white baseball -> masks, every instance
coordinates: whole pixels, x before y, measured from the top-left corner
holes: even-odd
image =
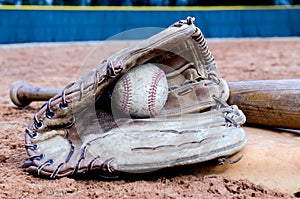
[[[165,104],[168,96],[168,85],[166,76],[163,70],[151,63],[143,64],[132,69],[123,75],[117,82],[113,91],[112,99],[114,108],[127,115],[137,118],[141,118],[153,116],[157,114],[161,111]]]

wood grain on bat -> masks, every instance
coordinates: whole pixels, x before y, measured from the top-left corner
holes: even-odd
[[[236,104],[243,111],[247,118],[247,123],[250,124],[279,127],[296,129],[300,129],[300,79],[289,79],[287,80],[265,80],[249,81],[229,82],[230,92],[229,104]]]

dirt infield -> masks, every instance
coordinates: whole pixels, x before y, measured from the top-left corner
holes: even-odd
[[[0,198],[153,198],[278,198],[287,198],[300,197],[300,171],[300,158],[299,151],[291,151],[293,158],[287,160],[288,164],[292,163],[295,173],[287,174],[299,180],[298,184],[293,182],[293,187],[289,189],[288,183],[279,183],[269,186],[264,179],[259,181],[255,178],[237,176],[233,177],[223,174],[224,170],[211,170],[206,174],[198,175],[203,165],[195,165],[159,171],[154,173],[140,176],[123,176],[119,179],[110,180],[101,179],[96,176],[89,176],[85,178],[65,178],[54,180],[43,179],[28,175],[22,170],[22,164],[27,157],[24,147],[24,129],[42,103],[33,103],[27,108],[18,108],[11,103],[9,97],[9,88],[15,81],[23,79],[36,86],[45,87],[56,87],[60,88],[72,81],[84,70],[83,66],[91,66],[102,61],[105,57],[118,49],[128,46],[132,42],[112,42],[106,44],[102,44],[95,49],[96,43],[52,45],[0,45],[0,67],[1,71],[0,90]],[[237,40],[208,40],[208,44],[213,54],[222,77],[228,81],[268,79],[300,78],[300,38],[291,38],[289,39],[259,39]],[[272,182],[273,176],[283,181],[287,179],[285,172],[281,172],[279,176],[276,170],[270,170],[266,179]],[[247,127],[246,132],[250,134],[255,131],[260,133],[260,129]],[[281,162],[282,168],[287,169],[285,162]],[[288,135],[288,139],[299,140]],[[226,169],[234,168],[227,164]],[[255,149],[252,144],[248,149]],[[274,168],[270,164],[265,167]],[[198,171],[194,173],[190,171]]]

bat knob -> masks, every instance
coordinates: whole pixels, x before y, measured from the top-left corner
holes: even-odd
[[[10,89],[10,98],[13,103],[17,106],[22,107],[28,106],[32,101],[28,99],[24,98],[22,98],[19,96],[19,92],[21,88],[28,87],[32,87],[29,83],[24,80],[19,80],[12,85]]]

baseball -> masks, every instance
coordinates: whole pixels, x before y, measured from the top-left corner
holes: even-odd
[[[132,69],[126,73],[119,79],[114,88],[112,98],[113,106],[120,112],[132,117],[139,118],[151,117],[157,114],[161,111],[165,104],[168,96],[168,85],[166,76],[163,70],[151,63],[143,64]]]

